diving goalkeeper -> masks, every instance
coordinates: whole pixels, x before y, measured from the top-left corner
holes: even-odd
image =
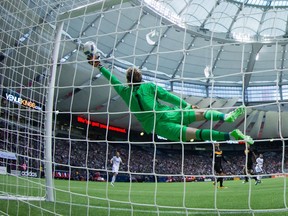
[[[188,125],[195,121],[207,120],[211,120],[215,121],[220,120],[227,122],[232,122],[245,112],[244,107],[239,107],[227,114],[218,111],[201,109],[197,106],[191,105],[184,100],[170,93],[161,87],[149,82],[142,82],[142,74],[140,70],[135,68],[128,68],[126,72],[127,85],[120,82],[118,78],[113,75],[109,70],[102,65],[98,57],[94,55],[87,58],[89,64],[99,69],[104,76],[113,86],[115,90],[122,98],[135,116],[141,124],[146,133],[150,133],[154,131],[157,135],[164,137],[172,141],[182,141],[187,142],[195,140],[203,141],[210,140],[218,141],[237,140],[243,140],[250,144],[254,143],[253,139],[249,136],[244,135],[240,130],[236,129],[229,133],[206,129],[200,129],[189,127]],[[160,103],[159,100],[167,102],[175,106],[171,107]]]

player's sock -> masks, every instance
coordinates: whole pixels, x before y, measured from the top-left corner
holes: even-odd
[[[231,112],[225,115],[224,120],[226,122],[233,122],[240,116],[245,113],[245,107],[243,106],[241,106],[237,108]]]
[[[223,178],[219,178],[220,186],[221,187],[223,187]]]
[[[114,183],[115,181],[115,176],[113,175],[111,183]]]
[[[230,133],[230,139],[233,140],[233,139],[238,140],[242,140],[246,141],[249,145],[255,144],[254,143],[253,139],[249,136],[248,135],[244,135],[239,129],[236,129],[231,132]]]
[[[215,141],[225,141],[230,139],[229,134],[230,133],[215,131],[216,130],[204,129],[200,129],[196,130],[196,139],[199,140],[211,140],[211,139]],[[212,134],[212,138],[211,136]]]
[[[206,112],[205,110],[204,117],[207,120],[220,120],[224,121],[225,115],[224,113],[218,111],[212,110],[207,110]]]

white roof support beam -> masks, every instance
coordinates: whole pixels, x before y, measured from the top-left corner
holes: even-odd
[[[284,137],[288,137],[288,129],[287,125],[288,119],[288,112],[281,112],[280,116],[281,118],[281,123],[279,131],[283,138]]]
[[[288,46],[284,45],[283,46],[282,50],[281,63],[281,70],[278,78],[279,80],[278,79],[279,87],[279,91],[280,99],[282,102],[283,98],[282,86],[283,76],[283,71],[285,62],[284,58],[285,60],[286,54],[286,47]]]
[[[264,111],[259,111],[259,112],[255,110],[255,111],[252,112],[259,114],[258,115],[257,120],[255,122],[251,130],[250,131],[249,135],[252,137],[253,137],[257,138],[259,135],[260,129],[263,121],[264,115]]]
[[[165,31],[164,31],[160,37],[160,41],[159,39],[160,42],[163,37],[164,39],[164,37],[171,28],[171,26],[168,26]],[[144,65],[149,57],[149,55],[147,55],[143,61],[139,68],[141,69]],[[158,45],[158,43],[156,43],[152,48],[149,53],[151,53],[155,50]],[[181,15],[185,9],[185,7],[180,11],[179,15]],[[171,83],[171,89],[173,88]]]
[[[115,49],[116,47],[117,49],[118,45],[122,43],[122,39],[123,41],[125,37],[129,34],[130,34],[129,31],[125,31],[127,32],[125,33],[124,34],[117,42],[113,48],[113,49],[110,50],[106,57],[109,58]],[[137,20],[130,26],[129,30],[133,29],[137,24],[138,26],[138,24],[146,14],[147,13],[142,12],[141,17],[140,15],[139,20]]]
[[[205,26],[205,25],[208,20],[212,15],[216,7],[220,4],[221,0],[217,0],[219,1],[216,1],[214,6],[208,14],[205,19],[200,26],[199,30],[200,28],[200,30],[206,27]]]
[[[259,52],[263,46],[263,44],[259,43],[254,43],[256,44],[252,44],[252,51],[249,58],[249,62],[248,62],[246,70],[244,76],[243,91],[244,89],[244,98],[246,101],[246,91],[249,85],[250,80],[253,72],[256,60],[256,57]]]
[[[242,10],[243,9],[243,5],[244,4],[240,5],[234,17],[232,22],[231,23],[227,32],[227,33],[226,37],[229,38],[231,33],[231,30],[233,26],[237,19],[237,18]]]
[[[73,9],[63,13],[58,16],[58,21],[61,21],[66,19],[79,17],[84,15],[87,14],[102,10],[102,11],[113,6],[121,4],[125,4],[123,3],[130,1],[128,0],[123,0],[119,2],[119,0],[106,0],[104,1],[99,1],[79,7]]]
[[[277,112],[271,111],[267,111],[269,112],[266,112],[265,120],[263,129],[261,138],[266,138],[268,139],[275,138],[279,137],[279,113]]]
[[[188,53],[186,52],[185,52],[182,57],[173,74],[171,78],[171,79],[175,78],[176,75],[181,65],[182,65],[185,58],[185,55]],[[193,45],[196,39],[196,37],[193,37],[192,41],[191,41],[186,50],[189,50]],[[172,84],[172,88],[173,90],[173,86]]]

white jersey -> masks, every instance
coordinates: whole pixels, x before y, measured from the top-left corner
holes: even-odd
[[[256,159],[256,165],[255,169],[256,173],[261,173],[263,171],[263,167],[264,159],[259,157]]]
[[[113,158],[111,160],[113,165],[112,166],[112,172],[115,173],[116,172],[117,173],[119,169],[120,163],[122,163],[121,157],[113,156]]]

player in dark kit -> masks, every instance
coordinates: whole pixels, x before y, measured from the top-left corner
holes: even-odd
[[[222,165],[222,161],[226,162],[226,163],[230,164],[230,162],[225,158],[221,149],[220,150],[220,145],[219,143],[215,143],[214,146],[215,146],[214,161],[214,170],[217,176],[221,176],[225,175],[224,172]],[[216,185],[216,183],[220,182],[219,188],[227,188],[223,186],[223,181],[224,181],[223,177],[216,177],[217,181],[216,181],[212,184]]]
[[[247,145],[247,149],[244,150],[245,155],[247,159],[247,163],[244,165],[243,169],[243,173],[246,175],[254,175],[254,169],[253,164],[256,159],[256,156],[254,152],[250,147],[250,145]],[[247,183],[249,180],[248,176],[245,176],[245,181],[244,179],[243,183]],[[257,178],[255,177],[252,178],[256,180],[254,181],[257,181]]]

